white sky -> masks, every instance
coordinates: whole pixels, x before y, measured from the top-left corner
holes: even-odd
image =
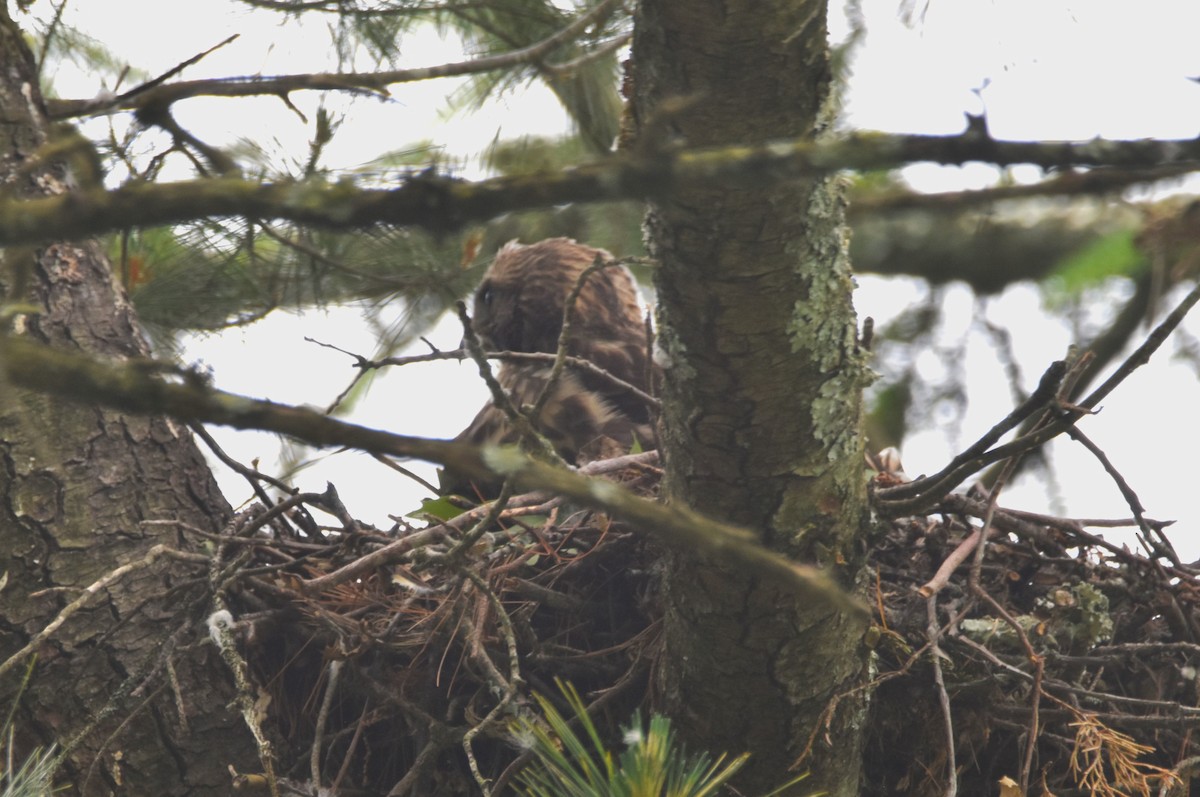
[[[963,114],[986,112],[994,136],[1012,139],[1190,137],[1200,134],[1200,86],[1186,78],[1200,75],[1200,3],[1160,0],[1130,3],[1047,0],[933,0],[911,27],[898,21],[898,0],[861,0],[869,32],[854,61],[844,120],[855,128],[949,134],[963,130]],[[223,0],[110,0],[69,5],[67,19],[154,76],[236,32],[243,37],[187,70],[185,78],[320,71],[332,68],[326,31],[318,24],[299,25]],[[1103,413],[1082,423],[1138,491],[1150,517],[1179,519],[1172,535],[1185,556],[1200,556],[1200,512],[1191,501],[1187,453],[1200,447],[1200,425],[1192,421],[1200,394],[1195,374],[1169,359],[1170,342],[1155,360],[1106,401]],[[345,357],[302,341],[306,335],[367,355],[373,340],[351,309],[292,316],[278,314],[252,328],[192,342],[187,357],[212,365],[219,388],[282,401],[325,406],[353,374]],[[330,106],[347,104],[351,111],[329,151],[328,164],[350,169],[387,150],[424,137],[441,143],[452,155],[477,155],[495,138],[565,129],[566,118],[546,90],[535,87],[506,97],[468,118],[445,115],[445,98],[462,80],[445,79],[395,87],[391,101],[330,99]],[[354,420],[411,435],[451,436],[464,426],[484,399],[471,365],[444,363],[415,366],[379,380]],[[1011,397],[989,343],[970,330],[973,302],[967,290],[951,288],[946,326],[969,336],[966,362],[971,404],[961,429],[919,432],[906,443],[903,461],[910,475],[934,470],[1011,409]],[[175,107],[180,123],[212,144],[226,145],[242,136],[303,158],[311,129],[277,100],[188,100]],[[389,471],[351,455],[334,455],[299,479],[304,489],[320,489],[331,479],[353,512],[386,527],[386,515],[415,509],[419,491]],[[989,317],[1010,327],[1029,388],[1069,342],[1067,330],[1045,321],[1037,291],[1017,285],[990,306]],[[1064,510],[1079,516],[1129,516],[1122,500],[1095,462],[1063,440],[1052,448],[1066,496]],[[860,313],[882,323],[923,290],[902,281],[864,277],[855,299]],[[904,172],[914,186],[927,190],[985,186],[995,179],[996,169],[975,163],[958,169],[915,164]],[[461,49],[429,32],[405,41],[406,67],[461,59]],[[270,436],[216,431],[231,454],[270,462],[276,444]],[[102,89],[95,76],[65,67],[52,77],[61,96],[90,97]],[[1047,508],[1045,490],[1026,484],[1008,493],[1005,503],[1035,510]],[[452,318],[433,332],[434,343],[451,349],[461,335]],[[249,493],[237,479],[219,474],[234,504]],[[291,98],[311,119],[319,97],[311,92]],[[845,36],[844,16],[835,9],[830,18],[835,40]],[[928,354],[922,364],[934,371],[947,366]],[[1018,180],[1037,177],[1033,169],[1016,169]]]

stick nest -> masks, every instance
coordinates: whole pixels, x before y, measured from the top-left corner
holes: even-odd
[[[652,540],[607,517],[540,496],[517,496],[499,513],[484,507],[421,529],[402,522],[385,534],[352,521],[332,493],[297,498],[289,514],[264,521],[261,509],[242,514],[233,535],[246,542],[237,589],[242,648],[269,702],[281,776],[310,781],[315,760],[321,779],[348,794],[479,794],[481,781],[500,794],[526,757],[511,741],[510,718],[529,711],[531,690],[554,697],[556,678],[568,680],[588,699],[598,726],[615,735],[636,707],[655,705],[651,673],[661,645]],[[876,622],[867,638],[876,662],[865,794],[944,794],[951,763],[958,770],[961,793],[995,793],[999,783],[1057,794],[1185,794],[1198,710],[1197,665],[1200,660],[1197,569],[1178,561],[1160,525],[1145,520],[1141,553],[1105,541],[1084,522],[994,509],[984,556],[945,573],[945,564],[981,529],[988,506],[968,496],[951,495],[929,515],[879,520],[868,557]],[[642,495],[654,495],[658,472],[639,463],[615,476]],[[340,529],[319,528],[305,509],[306,503],[343,518]]]

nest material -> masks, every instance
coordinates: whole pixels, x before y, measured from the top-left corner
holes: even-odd
[[[653,705],[648,675],[659,646],[652,551],[641,535],[597,514],[531,495],[514,499],[488,528],[478,528],[486,508],[422,530],[401,524],[386,535],[348,523],[334,535],[305,524],[275,524],[274,539],[255,547],[241,594],[242,608],[259,610],[246,641],[247,656],[270,695],[280,760],[298,762],[282,775],[305,778],[315,739],[321,743],[322,779],[347,793],[476,794],[480,777],[503,787],[523,759],[508,737],[508,718],[527,709],[530,689],[552,697],[554,678],[569,680],[590,700],[599,726],[614,734],[637,706]],[[971,562],[953,572],[932,599],[922,592],[955,549],[981,526],[982,504],[951,495],[935,515],[882,522],[871,547],[878,636],[867,794],[944,794],[948,762],[956,760],[962,793],[994,793],[999,779],[1020,777],[1056,794],[1156,794],[1165,772],[1197,753],[1190,729],[1199,722],[1196,673],[1200,654],[1196,570],[1173,561],[1161,542],[1154,558],[1108,544],[1072,521],[999,511],[974,589],[969,582]],[[324,577],[398,547],[407,539],[412,546],[329,589],[311,590]],[[643,467],[621,472],[626,485],[652,495],[657,476]],[[935,648],[954,727],[948,735],[931,664]],[[345,669],[327,712],[318,712],[333,659]],[[930,634],[929,600],[936,600],[937,633]]]
[[[262,566],[266,571],[243,580],[242,608],[259,610],[247,639],[246,655],[271,696],[270,713],[281,733],[275,741],[279,760],[298,762],[286,777],[308,776],[311,747],[319,733],[324,739],[322,778],[328,785],[341,772],[341,788],[380,794],[479,794],[478,778],[507,783],[522,756],[508,733],[512,716],[528,711],[530,691],[556,696],[555,678],[569,681],[587,697],[600,727],[613,731],[647,701],[648,673],[659,642],[647,545],[640,535],[606,517],[539,496],[520,496],[484,529],[487,507],[420,529],[401,523],[388,534],[362,529],[311,532],[294,523],[276,523],[271,543],[258,545],[246,573]],[[312,590],[311,585],[391,549],[398,553],[328,589]],[[322,719],[317,710],[334,660],[342,669],[332,707]],[[657,476],[635,467],[619,475],[628,487],[652,492]]]
[[[1179,562],[1159,524],[1148,523],[1141,540],[1153,557],[1107,542],[1077,521],[999,510],[992,515],[993,534],[972,585],[973,554],[934,596],[928,588],[945,561],[981,526],[988,507],[961,495],[945,499],[940,515],[890,520],[872,552],[885,628],[879,647],[880,671],[868,771],[873,793],[945,794],[951,736],[958,765],[960,793],[993,793],[1007,777],[1015,784],[1024,771],[1026,793],[1113,795],[1187,794],[1184,761],[1198,753],[1191,729],[1200,723],[1196,671],[1200,658],[1200,629],[1196,609],[1199,570]],[[929,653],[936,648],[953,727],[949,733]],[[931,631],[930,601],[935,600],[937,631]]]

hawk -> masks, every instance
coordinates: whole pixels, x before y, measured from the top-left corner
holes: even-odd
[[[475,293],[473,327],[485,350],[552,354],[557,351],[566,302],[584,271],[597,262],[613,261],[610,253],[562,237],[523,246],[515,240],[501,247]],[[635,442],[647,448],[653,447],[651,408],[628,388],[568,363],[534,424],[567,462],[578,464],[628,451]],[[589,273],[574,304],[567,353],[586,361],[648,394],[654,376],[634,280],[627,268],[614,264]],[[535,402],[549,381],[552,362],[502,361],[496,378],[518,410]],[[519,438],[504,413],[489,401],[456,440],[480,444],[516,444]],[[475,492],[449,472],[442,477],[443,492]],[[491,493],[493,485],[476,485]]]

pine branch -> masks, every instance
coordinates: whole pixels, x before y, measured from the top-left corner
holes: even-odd
[[[752,531],[712,520],[679,505],[667,506],[637,496],[611,482],[587,478],[565,468],[536,461],[514,447],[474,446],[466,443],[393,434],[337,420],[317,411],[250,398],[215,390],[194,374],[146,361],[108,364],[11,335],[0,337],[0,384],[24,387],[85,404],[109,406],[126,412],[167,414],[178,419],[277,432],[319,446],[345,446],[374,454],[416,458],[443,464],[474,479],[509,478],[526,490],[547,490],[585,506],[605,511],[668,543],[704,553],[761,578],[768,579],[808,600],[820,601],[865,623],[867,610],[834,582],[827,571],[789,560],[765,548]]]
[[[704,185],[757,187],[840,170],[880,170],[920,161],[957,165],[976,160],[1001,165],[1028,163],[1050,169],[1080,166],[1142,169],[1174,163],[1200,169],[1200,139],[1066,142],[1007,142],[971,131],[957,136],[858,134],[833,141],[785,140],[762,144],[628,155],[554,172],[543,172],[468,182],[425,171],[392,190],[358,189],[349,184],[312,181],[274,184],[227,178],[159,184],[131,184],[109,191],[94,187],[48,198],[0,201],[0,245],[84,237],[118,229],[176,223],[203,218],[235,216],[287,220],[331,228],[346,229],[380,224],[415,225],[440,234],[511,211],[569,203],[660,197]]]
[[[386,95],[387,86],[437,78],[481,73],[538,63],[561,45],[577,38],[596,20],[612,12],[618,0],[606,0],[574,19],[560,30],[529,46],[498,54],[445,64],[411,69],[356,73],[319,73],[198,80],[143,84],[118,96],[104,95],[88,100],[61,100],[46,98],[47,111],[52,119],[60,120],[116,111],[168,107],[178,100],[201,96],[235,97],[273,95],[284,97],[293,91],[306,90],[365,92]]]

